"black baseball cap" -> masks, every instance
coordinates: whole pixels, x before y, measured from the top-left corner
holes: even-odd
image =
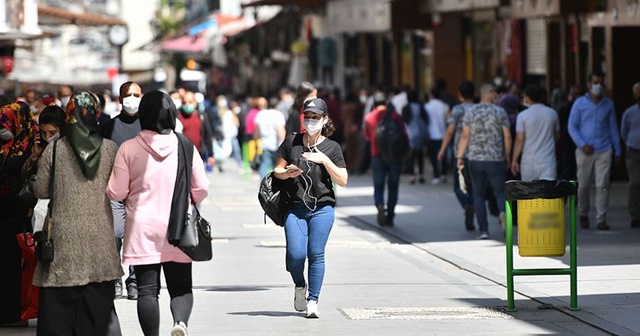
[[[304,112],[310,112],[321,115],[325,115],[328,114],[328,108],[324,100],[320,98],[313,98],[315,99],[311,99],[304,102],[303,111]]]

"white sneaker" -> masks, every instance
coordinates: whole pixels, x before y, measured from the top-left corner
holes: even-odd
[[[171,336],[188,336],[187,327],[185,323],[183,322],[177,322],[173,327],[171,330]]]
[[[480,232],[480,233],[477,238],[477,239],[484,240],[489,239],[490,237],[487,232]]]
[[[304,287],[295,287],[294,300],[294,309],[299,312],[303,312],[308,309],[307,308],[307,302],[306,298],[307,290],[307,286],[306,283]]]
[[[433,178],[431,182],[432,185],[437,185],[441,183],[441,180],[438,178]]]
[[[319,314],[317,301],[309,301],[307,302],[306,317],[309,318],[319,318]]]

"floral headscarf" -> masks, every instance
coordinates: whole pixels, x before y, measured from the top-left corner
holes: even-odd
[[[99,107],[99,101],[96,95],[88,91],[76,91],[71,97],[66,107],[66,111],[67,117],[66,122],[67,126],[66,133],[75,154],[81,166],[84,176],[90,180],[94,179],[98,170],[101,157],[101,149],[103,138],[98,135],[98,121],[101,111]]]
[[[0,148],[0,165],[4,166],[6,162],[12,159],[22,157],[31,147],[35,140],[35,136],[39,129],[36,122],[31,113],[29,105],[23,102],[14,102],[0,107],[0,128],[4,128],[10,131],[14,136],[14,138],[4,143]]]

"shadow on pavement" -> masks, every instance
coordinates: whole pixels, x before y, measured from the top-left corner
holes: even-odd
[[[246,316],[259,317],[265,316],[270,317],[303,317],[302,313],[291,312],[273,311],[252,311],[248,312],[230,312],[226,314],[231,315]]]

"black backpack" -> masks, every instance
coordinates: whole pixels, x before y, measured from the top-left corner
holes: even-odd
[[[375,137],[379,150],[380,156],[385,163],[389,163],[401,161],[407,154],[409,145],[407,136],[406,135],[399,124],[391,118],[392,114],[396,112],[388,106],[384,117],[375,130]]]
[[[275,177],[271,171],[261,181],[258,194],[258,200],[265,214],[264,221],[265,225],[267,215],[277,226],[284,226],[285,222],[285,216],[290,207],[291,199],[286,189],[288,183],[290,183],[290,180],[281,180]]]

